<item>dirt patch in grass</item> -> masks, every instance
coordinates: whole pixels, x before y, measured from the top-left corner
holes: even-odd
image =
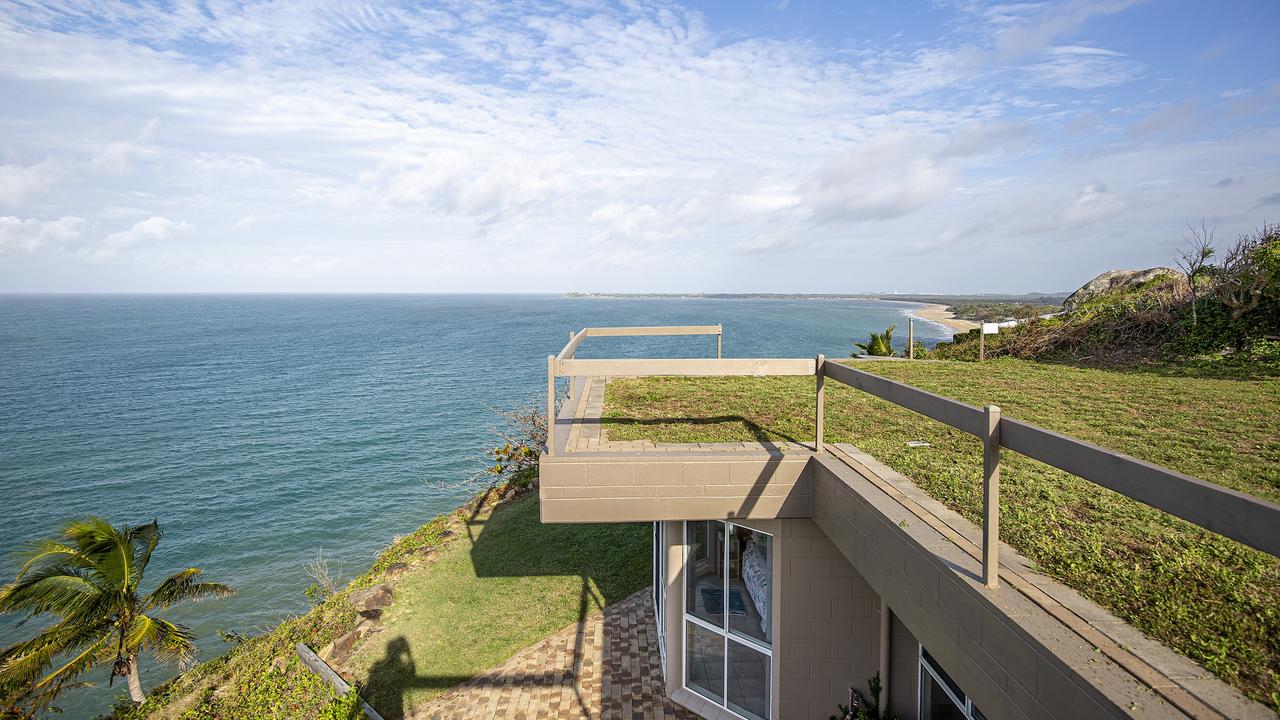
[[[1002,461],[1002,538],[1037,565],[1158,640],[1182,652],[1255,699],[1280,710],[1280,561],[1041,463],[1006,451]],[[970,404],[1000,404],[1004,414],[1275,502],[1280,502],[1280,381],[1273,378],[1190,377],[1164,368],[1118,371],[1004,359],[984,363],[916,362],[861,363],[857,366]],[[812,378],[647,378],[614,381],[608,385],[604,420],[609,439],[663,442],[810,441],[814,432]],[[981,523],[981,451],[977,438],[831,381],[827,386],[826,441],[855,443],[970,520]],[[931,447],[908,448],[909,440],[925,440]]]

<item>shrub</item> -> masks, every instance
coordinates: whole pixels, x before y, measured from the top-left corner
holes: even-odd
[[[855,346],[863,351],[863,353],[869,356],[881,356],[883,357],[894,356],[892,348],[892,336],[896,325],[890,325],[883,334],[871,333],[867,343],[854,343]],[[856,356],[856,353],[851,353],[851,356]]]

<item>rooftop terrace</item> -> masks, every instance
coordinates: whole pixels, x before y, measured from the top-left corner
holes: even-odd
[[[550,398],[557,378],[567,378],[568,393],[559,404],[542,475],[543,521],[811,517],[831,538],[848,537],[842,548],[866,548],[864,557],[850,559],[893,607],[919,607],[918,627],[956,612],[939,594],[949,587],[1016,636],[1090,684],[1088,691],[1100,705],[1135,715],[1210,717],[1271,716],[1270,712],[1214,678],[1214,674],[1133,628],[1131,621],[1169,645],[1197,635],[1204,647],[1236,655],[1238,662],[1208,663],[1216,673],[1258,697],[1277,677],[1275,591],[1280,588],[1280,508],[1241,489],[1274,499],[1278,484],[1271,471],[1226,473],[1215,484],[1008,416],[999,406],[972,406],[885,376],[923,380],[952,394],[1006,398],[1005,408],[1108,445],[1163,455],[1155,459],[1198,472],[1208,454],[1245,457],[1264,466],[1277,453],[1275,405],[1248,418],[1223,418],[1213,411],[1241,390],[1257,398],[1257,388],[1221,386],[1202,408],[1199,396],[1157,419],[1143,403],[1185,393],[1191,382],[1136,377],[1119,398],[1111,386],[1104,413],[1062,426],[1059,418],[1088,414],[1099,388],[1087,371],[1052,366],[1009,378],[1010,364],[978,366],[920,362],[838,363],[823,359],[579,360],[574,351],[589,336],[714,333],[719,354],[721,327],[692,328],[585,329],[548,361]],[[1124,562],[1152,562],[1140,593],[1116,593],[1091,587],[1110,568],[1117,585],[1135,581]],[[1199,585],[1204,614],[1184,597],[1152,609],[1151,584],[1171,581],[1175,589]],[[1218,425],[1237,421],[1245,448],[1219,448],[1216,434],[1197,432],[1197,420]],[[1224,632],[1215,623],[1234,615],[1272,617]],[[1001,685],[1013,683],[1038,698],[1036,676],[1012,678],[1007,667]],[[916,585],[915,591],[891,600],[894,577]],[[982,618],[969,630],[980,647],[985,641]],[[1003,637],[996,660],[1006,661],[1012,643]],[[1240,646],[1235,633],[1263,633]]]

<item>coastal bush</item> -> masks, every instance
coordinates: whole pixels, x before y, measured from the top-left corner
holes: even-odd
[[[1051,318],[1033,317],[984,339],[986,355],[1055,360],[1100,365],[1128,365],[1159,361],[1212,358],[1229,365],[1255,358],[1270,358],[1268,339],[1280,336],[1280,225],[1268,224],[1256,232],[1242,236],[1224,252],[1219,265],[1209,263],[1214,254],[1211,229],[1196,230],[1191,248],[1183,251],[1179,261],[1186,277],[1158,276],[1138,285],[1125,287],[1082,301],[1068,312]],[[952,342],[939,344],[924,357],[951,360],[977,360],[978,338],[977,330],[955,336]]]
[[[548,438],[546,413],[534,404],[526,407],[499,412],[505,425],[494,430],[503,444],[490,450],[488,454],[492,463],[485,471],[487,475],[520,489],[536,487],[539,455]]]
[[[891,325],[882,333],[871,333],[867,343],[854,343],[855,346],[868,356],[879,356],[884,357],[895,356],[892,347],[892,338],[896,325]],[[851,356],[856,356],[858,353],[851,353]]]

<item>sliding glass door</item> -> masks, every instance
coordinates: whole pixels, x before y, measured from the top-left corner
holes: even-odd
[[[772,661],[771,592],[773,549],[771,535],[725,521],[693,521],[685,523],[685,686],[747,719],[769,720]]]

